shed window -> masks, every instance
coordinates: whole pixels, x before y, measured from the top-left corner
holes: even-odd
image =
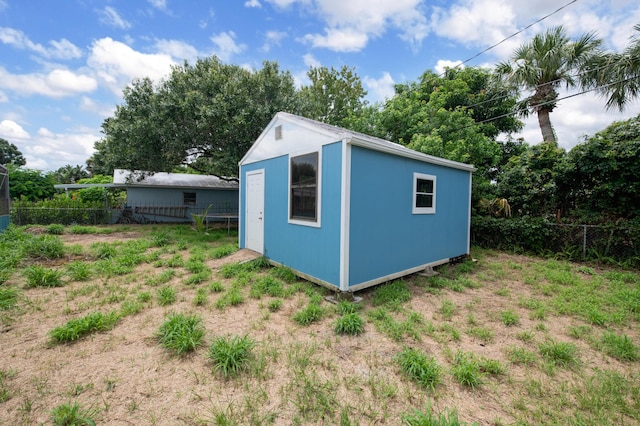
[[[197,201],[196,192],[183,192],[183,204],[186,206],[192,206],[196,205]]]
[[[436,198],[436,176],[418,173],[414,173],[413,178],[413,199],[412,214],[435,214]]]
[[[317,222],[318,218],[318,153],[316,152],[291,158],[290,163],[290,219],[313,222]]]

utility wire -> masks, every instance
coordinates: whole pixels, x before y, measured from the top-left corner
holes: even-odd
[[[591,92],[617,84],[622,83],[633,80],[637,78],[637,76],[633,76],[628,78],[609,83],[604,85],[585,90],[553,100],[542,102],[532,106],[537,107],[546,105],[554,103]],[[475,126],[481,124],[490,122],[506,117],[517,114],[526,111],[530,108],[520,108],[520,109],[494,117],[480,121],[464,126],[451,130],[454,132]]]

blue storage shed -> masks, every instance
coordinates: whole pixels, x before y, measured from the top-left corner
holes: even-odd
[[[9,209],[10,205],[9,182],[8,170],[4,166],[0,165],[0,232],[2,232],[9,227],[10,219],[10,211]]]
[[[273,119],[240,162],[239,246],[262,253],[271,263],[287,266],[306,279],[339,291],[351,292],[446,263],[455,258],[469,254],[470,242],[471,187],[473,166],[423,154],[394,143],[280,111]]]

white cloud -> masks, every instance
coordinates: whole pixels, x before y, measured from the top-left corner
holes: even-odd
[[[306,66],[310,68],[311,67],[320,67],[321,65],[320,61],[319,61],[311,54],[305,54],[303,57],[303,61]]]
[[[40,44],[32,41],[21,31],[6,27],[0,27],[0,42],[24,50],[29,50],[37,53],[47,58],[64,59],[74,59],[82,56],[81,50],[71,42],[64,38],[58,41],[53,40],[48,42],[51,47],[47,48]]]
[[[266,40],[262,48],[263,52],[267,52],[274,46],[281,46],[281,41],[287,37],[287,33],[283,31],[268,31],[265,36]]]
[[[0,103],[5,103],[9,101],[9,99],[7,95],[4,92],[0,91]]]
[[[81,165],[85,164],[88,157],[92,155],[94,151],[94,142],[99,139],[99,136],[85,129],[77,132],[63,133],[55,133],[46,128],[40,128],[35,136],[21,142],[20,149],[26,158],[28,167],[43,170],[56,170],[61,167],[68,164],[77,165]]]
[[[34,95],[40,95],[57,98],[74,95],[80,93],[91,92],[97,88],[97,83],[95,79],[89,76],[84,75],[61,69],[56,69],[46,74],[41,73],[23,74],[11,74],[0,66],[0,88],[11,90],[18,94],[23,96]]]
[[[437,63],[434,68],[437,73],[440,74],[444,73],[447,68],[448,68],[452,69],[456,67],[460,67],[462,68],[464,66],[461,66],[462,62],[463,61],[457,60],[458,61],[442,60],[442,59],[437,61]]]
[[[131,23],[121,17],[116,10],[116,9],[110,6],[106,6],[102,11],[100,11],[101,16],[100,21],[104,24],[121,29],[128,29],[132,27]]]
[[[148,0],[149,3],[154,7],[160,10],[166,10],[167,8],[166,0]]]
[[[291,5],[297,2],[302,3],[307,3],[306,1],[302,0],[266,0],[270,3],[274,5],[279,8],[286,8]]]
[[[211,37],[211,40],[216,46],[214,50],[217,56],[224,62],[229,62],[232,57],[233,56],[243,52],[248,47],[244,44],[237,44],[235,40],[237,35],[232,31],[220,33]]]
[[[259,0],[247,0],[244,4],[245,7],[256,8],[260,8],[261,6],[261,4]]]
[[[342,29],[328,28],[325,31],[326,35],[312,34],[306,34],[301,40],[309,43],[315,48],[325,48],[339,52],[356,52],[362,50],[366,45],[368,41],[367,33],[347,28]]]
[[[0,136],[8,140],[17,139],[27,139],[30,137],[28,133],[19,124],[12,120],[2,120],[0,123]]]
[[[115,106],[112,104],[101,104],[86,96],[82,96],[80,100],[79,109],[83,111],[91,112],[96,114],[102,118],[106,118],[114,115],[115,110]]]
[[[382,102],[393,97],[395,93],[394,85],[395,83],[389,72],[384,72],[382,78],[376,79],[367,76],[363,78],[363,83],[368,88],[369,96],[374,102]]]
[[[343,52],[362,50],[371,38],[380,37],[389,28],[393,28],[399,32],[400,38],[416,46],[429,34],[429,26],[427,20],[422,10],[422,0],[352,0],[348,1],[340,0],[314,0],[312,7],[326,24],[325,35],[315,34],[307,34],[302,40],[311,42],[314,47],[321,47]],[[286,6],[293,2],[281,1],[274,2],[281,6]],[[344,37],[344,42],[340,44],[340,37]]]
[[[181,62],[184,60],[191,62],[195,61],[200,56],[201,56],[196,48],[189,44],[178,40],[171,40],[161,39],[156,41],[155,48],[161,53],[169,54],[175,61]]]
[[[161,53],[153,54],[147,54],[136,51],[127,45],[107,37],[94,42],[87,62],[88,66],[95,71],[97,75],[114,93],[119,94],[125,85],[135,78],[149,77],[153,80],[158,81],[170,72],[171,66],[175,64],[170,55]]]

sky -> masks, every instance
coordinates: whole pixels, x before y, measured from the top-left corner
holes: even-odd
[[[274,61],[293,74],[298,85],[309,83],[305,75],[311,65],[339,68],[346,65],[355,69],[368,93],[368,102],[381,102],[394,95],[393,84],[415,82],[427,70],[442,72],[444,67],[457,65],[545,16],[552,15],[470,61],[465,65],[490,67],[509,58],[515,48],[551,26],[564,25],[572,37],[594,31],[603,41],[605,50],[620,51],[627,46],[635,24],[640,23],[640,3],[636,0],[536,0],[516,2],[507,0],[279,0],[0,0],[0,137],[16,145],[26,158],[28,168],[49,171],[67,165],[84,165],[93,151],[94,142],[101,138],[101,124],[122,101],[122,90],[135,79],[147,76],[158,82],[170,72],[171,66],[214,55],[227,63],[258,70],[265,60]],[[623,112],[605,110],[603,99],[592,93],[560,101],[551,116],[561,146],[568,150],[612,122],[640,114],[640,100],[633,103]],[[525,120],[525,128],[519,136],[531,144],[539,143],[542,138],[534,115]],[[561,97],[574,92],[561,92]]]

